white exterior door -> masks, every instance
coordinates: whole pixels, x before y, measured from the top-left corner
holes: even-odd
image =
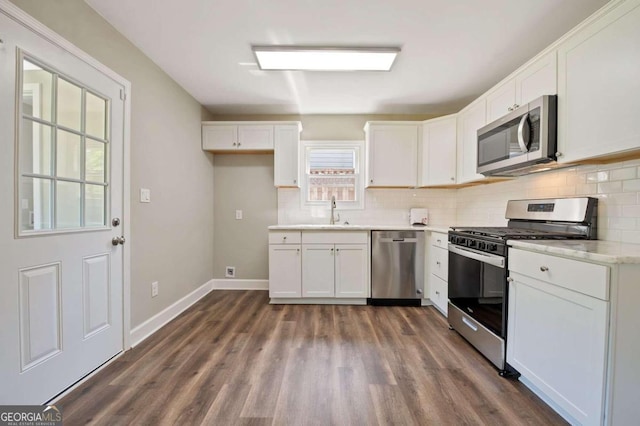
[[[121,99],[121,85],[67,51],[24,27],[0,11],[0,132],[0,299],[0,404],[40,404],[46,402],[123,350],[123,245],[112,246],[112,238],[123,236],[123,165],[124,103]],[[120,218],[119,226],[111,225],[114,218]]]

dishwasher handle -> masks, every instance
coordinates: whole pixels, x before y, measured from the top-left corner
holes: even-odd
[[[380,238],[378,241],[381,243],[415,243],[419,240],[416,238]]]

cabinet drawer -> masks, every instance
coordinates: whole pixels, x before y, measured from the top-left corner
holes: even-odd
[[[442,312],[447,316],[448,308],[448,283],[437,276],[432,274],[430,277],[430,288],[429,297],[432,303]]]
[[[448,236],[447,234],[439,233],[432,233],[430,237],[430,243],[432,246],[439,247],[444,249],[448,249]]]
[[[448,279],[448,250],[437,247],[432,246],[431,249],[432,253],[430,265],[430,272],[445,281],[449,280]]]
[[[269,231],[269,244],[301,244],[301,231]]]
[[[584,294],[604,300],[609,300],[609,268],[605,266],[528,251],[509,248],[509,270],[527,276]]]
[[[305,244],[367,244],[368,240],[368,232],[337,231],[331,232],[317,232],[311,231],[302,233],[302,242]]]

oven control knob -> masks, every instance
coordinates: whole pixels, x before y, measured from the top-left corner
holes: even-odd
[[[468,244],[468,248],[469,247],[473,248],[476,247],[477,243],[478,242],[474,240],[470,240]]]
[[[478,249],[483,250],[485,250],[487,245],[485,242],[479,242],[478,245]]]
[[[498,247],[497,244],[488,244],[487,247],[488,250],[493,252],[497,251]]]

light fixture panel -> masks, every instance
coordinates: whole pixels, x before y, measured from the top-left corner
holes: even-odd
[[[317,48],[282,46],[254,46],[253,50],[261,70],[290,70],[313,71],[389,71],[393,64],[400,50],[399,48]]]

